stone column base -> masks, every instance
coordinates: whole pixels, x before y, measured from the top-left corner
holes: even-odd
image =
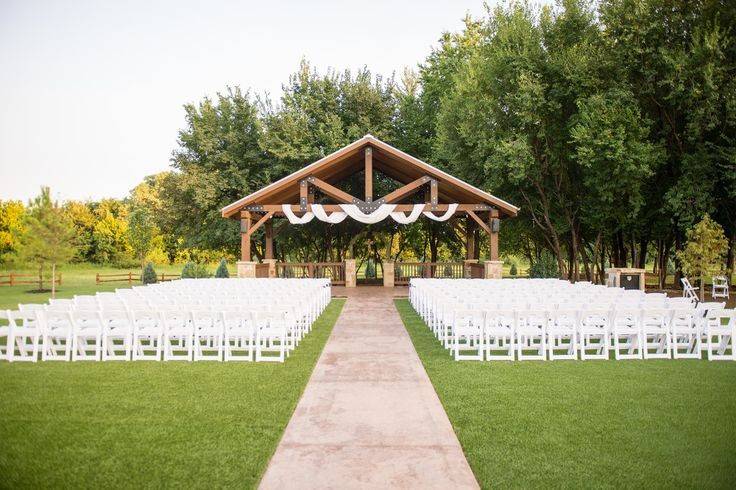
[[[484,275],[485,279],[501,279],[503,271],[503,261],[486,261],[484,264],[485,269],[485,273]]]
[[[276,270],[276,266],[277,260],[275,259],[263,259],[262,262],[269,265],[268,273],[268,277],[271,278],[275,278],[277,277]]]
[[[345,259],[345,286],[351,288],[356,287],[357,283],[357,279],[356,262],[354,259]]]
[[[389,287],[394,288],[394,284],[395,262],[382,262],[383,272],[383,283],[384,287]]]
[[[256,266],[257,262],[249,261],[237,261],[237,274],[238,278],[256,278]]]

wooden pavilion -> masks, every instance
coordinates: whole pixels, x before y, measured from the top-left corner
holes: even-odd
[[[241,259],[238,263],[238,276],[243,277],[331,277],[335,284],[356,285],[355,260],[347,260],[343,263],[286,264],[274,260],[274,219],[281,218],[293,220],[317,213],[323,216],[328,212],[342,214],[347,210],[362,216],[390,207],[393,212],[421,211],[426,215],[438,213],[465,215],[466,261],[457,264],[405,263],[396,266],[383,262],[384,285],[391,286],[407,282],[410,277],[501,277],[501,264],[498,260],[498,237],[501,218],[517,216],[518,208],[395,148],[370,134],[299,170],[223,208],[222,217],[241,220]],[[379,172],[399,183],[400,187],[382,196],[375,196],[373,190],[374,172]],[[364,173],[364,194],[357,196],[351,195],[338,187],[342,181],[360,172]],[[265,243],[263,263],[252,262],[251,245],[253,233],[264,226]],[[488,260],[482,265],[477,263],[475,232],[477,227],[489,235]],[[423,193],[423,209],[417,209],[417,197]],[[315,200],[315,195],[319,196],[319,205]]]

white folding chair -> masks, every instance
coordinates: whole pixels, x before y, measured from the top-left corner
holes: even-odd
[[[697,303],[699,299],[697,292],[691,284],[688,278],[684,277],[680,279],[683,287],[683,297],[685,297],[695,301]]]
[[[476,311],[467,309],[454,311],[452,324],[453,340],[453,351],[455,360],[483,360],[484,349],[483,348],[483,330],[482,317],[480,313]]]
[[[487,361],[500,360],[514,360],[515,356],[515,346],[514,342],[516,327],[516,312],[512,310],[492,310],[486,312],[484,318],[485,352]]]
[[[516,340],[517,356],[517,360],[546,360],[546,333],[548,321],[548,313],[543,310],[524,310],[517,312]]]
[[[101,356],[102,332],[102,321],[97,311],[75,311],[71,312],[70,316],[72,321],[73,330],[72,335],[72,361],[85,360],[90,360],[99,361]]]
[[[8,311],[0,312],[7,321],[7,327],[2,327],[7,334],[7,341],[3,351],[6,357],[9,362],[18,361],[37,362],[38,358],[38,354],[41,344],[41,330],[40,325],[37,320],[37,315],[35,311]]]
[[[42,361],[49,361],[57,360],[64,361],[70,361],[72,352],[72,334],[73,330],[71,317],[69,312],[59,311],[43,311],[36,311],[37,319],[42,332]]]
[[[729,288],[728,279],[724,276],[716,276],[712,278],[712,298],[715,299],[721,298],[724,299],[729,299]]]
[[[580,313],[579,322],[579,331],[580,353],[581,360],[588,360],[592,359],[601,360],[608,360],[609,356],[611,319],[610,310],[606,308],[586,308]]]
[[[256,361],[277,362],[284,362],[286,351],[286,329],[285,320],[283,314],[267,312],[259,312],[255,315],[256,327],[256,346],[255,357]]]
[[[640,321],[641,311],[633,308],[618,308],[613,314],[611,333],[613,340],[615,360],[632,359],[642,359],[642,339]]]
[[[721,309],[719,310],[709,310],[705,318],[705,331],[707,338],[707,356],[708,360],[731,360],[736,361],[736,351],[734,348],[734,340],[736,336],[736,310],[731,310]]]
[[[221,320],[224,330],[224,357],[225,361],[253,361],[255,348],[255,328],[252,311],[223,311]]]
[[[193,358],[194,346],[194,329],[188,313],[176,307],[160,311],[161,322],[163,329],[163,357],[164,361],[173,361],[178,360],[191,361]]]
[[[644,359],[659,358],[669,359],[671,357],[672,345],[669,322],[671,314],[665,309],[654,309],[646,308],[642,310],[640,321],[641,329],[642,350]]]
[[[555,310],[551,312],[551,320],[548,324],[547,329],[547,337],[548,355],[550,360],[561,359],[577,359],[578,346],[577,333],[579,328],[578,323],[578,312],[574,310],[566,310]]]
[[[194,350],[193,356],[194,361],[209,360],[222,361],[223,355],[223,330],[218,313],[204,309],[193,309],[191,312],[191,319],[193,328]]]
[[[163,336],[163,330],[159,316],[154,310],[148,308],[144,309],[134,309],[130,311],[130,314],[133,326],[133,345],[132,360],[153,360],[157,361],[161,360]]]
[[[672,347],[672,354],[674,359],[692,358],[697,359],[701,359],[701,337],[700,324],[696,321],[695,314],[695,310],[690,308],[673,309],[670,314],[670,321],[669,319]]]
[[[102,325],[102,361],[121,360],[126,361],[131,360],[133,339],[133,325],[129,313],[124,309],[101,309],[100,314]]]

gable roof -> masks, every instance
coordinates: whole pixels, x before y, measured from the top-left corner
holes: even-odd
[[[520,208],[475,187],[368,134],[358,140],[283,178],[221,209],[223,217],[236,217],[243,207],[256,204],[276,204],[297,203],[299,195],[299,181],[311,175],[331,183],[336,182],[363,169],[364,162],[362,149],[369,146],[373,148],[373,168],[404,184],[426,175],[437,180],[440,200],[447,202],[486,204],[498,208],[501,214],[515,217]]]

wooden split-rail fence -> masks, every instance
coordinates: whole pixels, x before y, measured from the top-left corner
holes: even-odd
[[[96,284],[99,284],[109,282],[126,282],[131,285],[135,282],[141,282],[141,274],[139,273],[127,272],[129,273],[105,274],[96,274]],[[181,275],[171,274],[162,274],[157,275],[158,282],[163,282],[180,279]]]
[[[8,274],[0,274],[0,286],[32,285],[38,285],[40,290],[42,283],[51,283],[51,278],[47,277],[44,281],[40,274],[20,274],[10,273]],[[57,272],[55,281],[57,286],[62,285],[62,275]]]

